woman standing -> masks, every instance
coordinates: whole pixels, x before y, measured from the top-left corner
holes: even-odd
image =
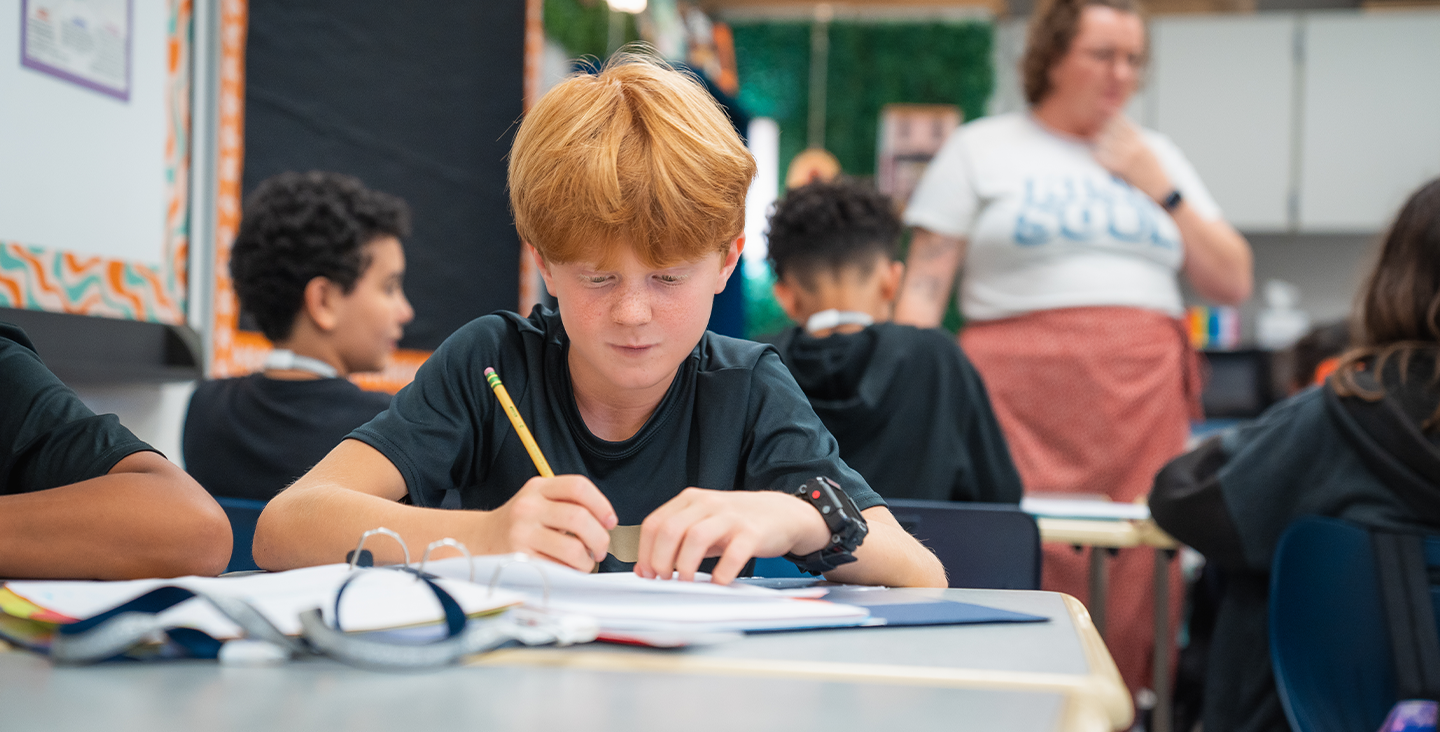
[[[1022,69],[1029,112],[979,119],[954,133],[927,171],[905,213],[906,224],[916,227],[895,320],[923,326],[938,326],[962,262],[961,304],[968,323],[960,342],[985,380],[1028,493],[1100,493],[1127,503],[1146,493],[1157,470],[1185,448],[1190,417],[1198,415],[1199,372],[1180,320],[1182,301],[1175,273],[1183,272],[1193,289],[1207,299],[1231,305],[1247,299],[1252,287],[1252,254],[1246,241],[1225,220],[1190,164],[1168,138],[1136,127],[1121,112],[1138,85],[1146,56],[1145,26],[1135,0],[1049,0],[1032,17]],[[1109,646],[1130,688],[1150,686],[1152,649],[1151,559],[1149,550],[1125,550],[1111,563]],[[1065,546],[1048,548],[1043,579],[1046,588],[1086,597],[1086,559]]]

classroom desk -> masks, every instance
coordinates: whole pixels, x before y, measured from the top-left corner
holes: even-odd
[[[1092,601],[1089,609],[1098,632],[1104,637],[1106,626],[1106,601],[1108,584],[1107,549],[1150,547],[1155,549],[1154,570],[1154,675],[1152,683],[1156,698],[1151,727],[1152,732],[1171,732],[1171,711],[1170,644],[1159,640],[1173,636],[1170,627],[1169,566],[1180,544],[1156,525],[1153,519],[1134,520],[1078,519],[1036,517],[1042,541],[1090,547],[1089,592]]]
[[[770,730],[777,732],[908,729],[1097,731],[1129,728],[1132,702],[1083,605],[1056,593],[972,590],[928,590],[916,592],[1052,617],[1049,623],[917,628],[881,628],[756,635],[709,647],[672,652],[604,645],[504,650],[478,657],[465,666],[411,674],[376,673],[316,659],[272,667],[229,667],[210,662],[133,663],[58,669],[40,657],[18,652],[0,653],[0,723],[6,730],[161,732],[198,729],[227,730],[420,732],[431,729],[533,730],[567,729],[624,732]]]

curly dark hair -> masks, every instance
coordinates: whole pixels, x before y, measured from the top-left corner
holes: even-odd
[[[365,247],[379,237],[405,238],[410,233],[410,210],[401,198],[366,188],[358,179],[333,172],[283,172],[262,182],[245,202],[243,218],[231,251],[230,270],[242,309],[253,316],[265,336],[274,342],[287,338],[303,305],[305,288],[314,277],[324,277],[340,285],[343,291],[349,293],[370,263]]]
[[[843,178],[830,182],[814,182],[791,190],[778,202],[769,222],[768,237],[768,256],[778,279],[792,274],[804,287],[813,287],[815,275],[823,271],[835,272],[850,267],[857,267],[867,273],[874,267],[876,255],[882,254],[893,257],[901,229],[901,223],[889,197],[857,182]]]

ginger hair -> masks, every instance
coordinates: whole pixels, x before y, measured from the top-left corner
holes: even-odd
[[[757,167],[724,111],[696,79],[645,53],[617,52],[598,73],[575,74],[548,92],[528,114],[518,130],[509,161],[509,194],[519,238],[534,247],[547,262],[589,262],[607,266],[620,246],[630,246],[646,265],[659,268],[725,251],[744,230],[746,194]]]

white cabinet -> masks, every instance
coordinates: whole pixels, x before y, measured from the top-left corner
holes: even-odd
[[[1440,174],[1440,10],[1370,12],[1345,10],[1161,17],[1150,20],[1151,56],[1147,82],[1126,110],[1136,122],[1169,135],[1192,163],[1230,221],[1244,232],[1374,233],[1383,229],[1412,190]],[[990,113],[1025,108],[1013,67],[1023,50],[1024,21],[1001,21],[996,43],[997,88]]]
[[[1293,14],[1252,16],[1197,16],[1156,19],[1151,25],[1152,43],[1148,124],[1170,137],[1187,156],[1231,223],[1243,230],[1257,232],[1286,231],[1290,226],[1291,170],[1294,122],[1294,53],[1297,19]]]
[[[1303,19],[1305,36],[1302,137],[1299,192],[1299,229],[1320,232],[1367,232],[1384,228],[1413,189],[1440,174],[1440,13],[1431,12],[1341,13],[1310,14]]]

